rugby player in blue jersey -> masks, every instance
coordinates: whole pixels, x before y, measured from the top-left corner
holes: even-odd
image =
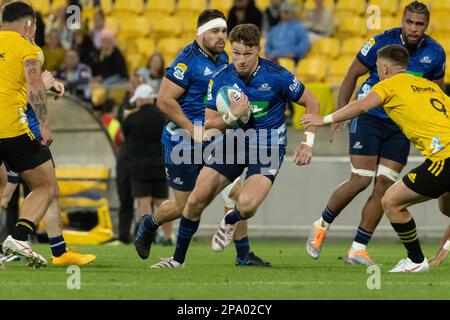
[[[162,140],[167,180],[174,192],[174,200],[169,200],[162,203],[155,213],[141,216],[135,244],[138,255],[143,259],[147,259],[150,253],[152,239],[158,227],[164,223],[180,218],[184,209],[187,200],[195,186],[198,174],[203,166],[203,159],[193,159],[196,151],[202,152],[204,147],[203,138],[205,115],[205,100],[210,79],[218,71],[228,65],[228,57],[224,50],[227,37],[227,27],[224,14],[217,10],[205,10],[198,17],[197,25],[198,29],[195,41],[183,49],[172,64],[167,68],[165,76],[162,82],[157,102],[157,106],[169,119],[162,133]],[[258,257],[250,250],[247,232],[247,226],[245,222],[240,224],[235,240],[237,255],[235,264],[239,266],[251,266],[266,267],[271,265]],[[239,193],[240,182],[238,178],[232,191],[233,183],[223,191],[222,196],[225,201],[225,207],[234,208],[234,202],[229,196],[230,192]],[[191,153],[192,157],[185,162],[179,163],[173,162],[173,154],[180,153]],[[183,142],[179,131],[190,133],[187,142]],[[196,137],[195,132],[200,133]]]
[[[347,254],[345,262],[351,264],[373,265],[373,262],[369,256],[366,247],[382,217],[383,211],[381,199],[387,189],[395,182],[406,163],[410,148],[410,143],[395,123],[390,119],[382,108],[377,108],[352,120],[349,126],[349,149],[351,165],[351,174],[350,179],[339,185],[332,195],[322,213],[321,218],[313,224],[306,246],[308,254],[314,259],[318,259],[328,230],[333,221],[352,200],[375,180],[373,190],[362,211],[362,217],[351,247]],[[376,68],[377,50],[387,45],[397,44],[404,46],[409,52],[410,58],[407,72],[433,81],[442,86],[445,72],[445,52],[442,46],[425,33],[429,23],[430,14],[426,5],[415,0],[404,8],[402,23],[402,27],[388,30],[370,39],[357,55],[348,72],[341,86],[338,101],[338,110],[346,105],[349,101],[355,89],[358,78],[369,72],[369,76],[358,92],[358,100],[363,99],[380,80]],[[330,128],[330,141],[343,124],[333,124]]]
[[[188,200],[180,222],[177,245],[173,257],[155,264],[151,268],[175,268],[183,265],[190,241],[197,230],[202,212],[222,189],[242,174],[247,169],[245,180],[234,210],[225,215],[218,230],[213,237],[212,245],[213,251],[220,252],[231,242],[238,222],[247,220],[253,216],[270,191],[283,159],[287,145],[285,117],[286,102],[292,101],[306,106],[307,112],[319,114],[319,101],[289,71],[275,63],[259,57],[260,48],[260,31],[254,24],[242,24],[234,27],[230,34],[232,63],[214,75],[208,87],[206,118],[206,128],[215,128],[219,134],[214,135],[214,141],[207,147],[213,147],[210,155],[201,171],[194,189]],[[294,154],[294,162],[299,165],[307,165],[311,162],[315,128],[309,128]],[[217,110],[216,98],[220,89],[229,85],[240,92],[240,100],[231,95],[231,105],[229,111],[222,116]],[[234,121],[247,113],[252,109],[251,117],[246,124]]]

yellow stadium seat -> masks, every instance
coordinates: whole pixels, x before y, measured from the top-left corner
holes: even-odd
[[[156,48],[156,45],[154,40],[153,39],[145,38],[137,38],[139,39],[135,39],[135,43],[136,49],[138,52],[143,54],[148,57],[155,52]]]
[[[361,17],[357,16],[353,16],[348,18],[341,21],[340,22],[338,26],[338,31],[336,34],[337,37],[342,38],[356,36],[365,36],[367,32],[367,22],[366,18]]]
[[[129,72],[132,73],[136,71],[138,69],[144,67],[147,61],[146,60],[147,56],[146,58],[142,53],[131,53],[126,55],[126,60]]]
[[[144,8],[144,1],[142,0],[115,0],[113,15],[128,14],[141,14]]]
[[[348,38],[343,40],[341,48],[341,55],[349,55],[353,57],[355,57],[367,41],[366,39],[359,37],[351,37],[353,38]]]
[[[336,60],[330,62],[328,72],[326,79],[326,83],[333,86],[339,86],[342,82],[344,78],[347,73],[350,66],[354,59],[353,57],[349,56],[345,56],[341,57]]]
[[[379,28],[375,28],[371,30],[369,28],[367,35],[369,38],[374,36],[382,32],[393,28],[397,28],[401,26],[401,20],[396,16],[382,15],[380,19],[380,26]]]
[[[108,15],[112,12],[113,8],[113,0],[101,0],[100,5],[101,8],[105,15]]]
[[[181,15],[186,12],[193,12],[198,13],[206,9],[207,5],[206,0],[178,0],[177,10],[176,10],[175,14],[177,15]]]
[[[334,38],[322,38],[313,42],[312,45],[311,53],[315,55],[321,55],[334,59],[338,57],[340,53],[340,42],[338,39]]]
[[[127,17],[121,17],[121,28],[119,32],[124,33],[138,37],[143,37],[147,36],[150,32],[152,28],[152,22],[147,17],[135,16],[131,16]]]
[[[143,15],[152,15],[156,13],[161,13],[170,14],[174,11],[175,5],[175,0],[148,0],[147,3],[146,8],[145,6]]]
[[[278,64],[290,71],[290,72],[295,73],[296,64],[294,60],[289,58],[279,58],[277,59]]]
[[[270,4],[270,0],[256,0],[255,3],[256,1],[256,6],[262,11],[264,11]]]
[[[223,12],[227,17],[229,11],[233,5],[233,0],[211,0],[209,4],[209,8],[212,9],[216,9]]]
[[[181,32],[182,28],[182,21],[178,18],[170,16],[166,16],[162,16],[154,17],[152,22],[153,24],[152,32],[154,37],[160,38],[169,37],[174,37],[178,36]]]
[[[119,18],[108,16],[110,17],[106,17],[105,26],[105,28],[111,31],[115,34],[117,35],[119,32],[121,28],[121,22]]]
[[[52,12],[56,12],[60,7],[64,7],[64,9],[67,5],[67,1],[65,0],[53,0],[52,3],[52,7],[51,5],[52,11]]]
[[[450,32],[450,25],[448,21],[450,12],[441,11],[438,13],[436,12],[432,14],[430,21],[429,30],[434,33],[435,32]]]
[[[431,9],[432,13],[438,12],[449,11],[450,11],[450,1],[446,0],[432,0],[431,3]]]
[[[304,59],[300,61],[297,67],[296,75],[301,81],[306,83],[311,82],[322,82],[325,80],[327,73],[327,66],[326,59],[322,57],[316,57],[312,56]]]
[[[313,0],[306,0],[304,6],[304,10],[310,10],[315,8],[315,1]],[[335,6],[335,1],[333,0],[325,0],[324,3],[325,8],[329,10],[333,11]]]
[[[191,12],[187,12],[185,13],[184,13],[182,18],[182,20],[180,16],[182,26],[183,28],[183,35],[186,33],[193,34],[193,33],[197,34],[197,25],[198,13]]]
[[[366,12],[366,1],[364,0],[339,0],[336,5],[335,10],[336,12],[340,12],[344,11],[351,12],[357,15],[364,15]]]
[[[42,16],[48,16],[50,12],[50,1],[48,0],[33,0],[32,3],[33,7],[40,12]]]
[[[398,8],[398,4],[397,1],[387,0],[370,0],[369,2],[369,6],[372,5],[378,6],[381,10],[382,18],[386,15],[393,15],[397,12]]]
[[[157,47],[158,47],[159,52],[160,52],[164,55],[174,56],[178,55],[180,51],[186,44],[185,40],[178,38],[172,37],[168,37],[170,38],[164,38],[158,41]]]

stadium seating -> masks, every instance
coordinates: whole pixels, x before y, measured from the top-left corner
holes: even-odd
[[[53,13],[61,7],[66,7],[67,3],[67,1],[65,0],[54,0],[52,1],[51,10]]]
[[[313,0],[306,0],[304,6],[304,10],[310,10],[315,8],[315,1]],[[325,0],[324,3],[325,8],[329,10],[333,11],[335,6],[335,1],[333,0]]]
[[[397,1],[387,0],[370,0],[369,2],[369,6],[372,5],[380,7],[382,19],[383,18],[387,15],[393,15],[397,12],[398,8],[398,4]]]
[[[44,17],[49,15],[50,11],[51,11],[50,4],[49,0],[33,0],[32,3],[35,9],[36,8]]]
[[[285,58],[278,58],[278,64],[279,64],[288,70],[293,73],[295,73],[295,69],[296,65],[295,61],[293,59]]]
[[[154,17],[153,22],[152,34],[151,36],[157,39],[168,37],[175,37],[180,35],[182,28],[182,21],[176,17],[168,16],[162,15],[164,16]]]
[[[110,15],[113,9],[113,0],[101,0],[100,5],[101,8],[105,15]]]
[[[143,14],[152,16],[156,14],[172,14],[175,8],[175,0],[148,0],[145,8]]]
[[[202,11],[206,9],[206,0],[178,0],[177,11],[176,9],[175,15],[180,17],[184,17],[185,14],[192,14],[197,15]]]
[[[317,40],[312,43],[312,46],[311,53],[315,55],[319,55],[323,56],[327,58],[334,59],[338,57],[340,53],[340,42],[338,39],[334,38],[322,38],[318,40]]]
[[[229,11],[233,5],[233,0],[210,0],[209,4],[209,8],[212,9],[216,9],[221,11],[227,16]]]
[[[367,31],[367,19],[359,16],[352,15],[345,19],[341,20],[337,27],[338,31],[335,35],[340,38],[344,38],[358,36],[365,36]]]
[[[329,66],[328,73],[326,79],[326,83],[330,84],[329,85],[337,87],[341,84],[354,58],[350,56],[343,56],[336,60],[332,61],[331,62]]]
[[[351,12],[352,14],[361,16],[361,15],[365,14],[366,10],[366,1],[364,0],[339,0],[336,5],[335,10],[335,12]]]
[[[448,14],[450,11],[450,1],[446,0],[432,0],[431,3],[431,11],[434,16],[435,11],[436,12],[445,12]]]
[[[357,56],[356,55],[361,49],[367,40],[367,39],[362,38],[358,37],[352,37],[343,40],[341,50],[341,55],[343,56],[347,55],[353,57]]]
[[[311,82],[322,82],[325,80],[327,72],[327,67],[328,65],[326,59],[322,57],[310,56],[300,61],[297,67],[296,75],[301,81],[306,83]]]
[[[256,1],[256,6],[262,11],[264,11],[270,4],[270,0],[256,0],[255,3]]]
[[[115,16],[137,15],[143,12],[144,5],[144,1],[142,0],[115,0],[114,7],[114,11],[111,13]]]

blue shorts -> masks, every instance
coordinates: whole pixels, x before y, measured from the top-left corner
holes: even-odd
[[[284,146],[279,146],[275,148],[260,148],[258,149],[254,148],[250,149],[247,145],[245,149],[245,155],[239,154],[235,151],[231,156],[229,152],[223,152],[223,159],[222,163],[210,162],[205,162],[205,166],[213,169],[223,175],[231,182],[241,176],[241,175],[246,167],[247,169],[245,180],[246,179],[253,175],[262,175],[266,177],[273,183],[283,162],[286,149]],[[215,157],[214,149],[212,153]]]
[[[186,192],[191,192],[194,188],[196,180],[203,165],[203,161],[195,158],[195,152],[192,150],[189,157],[188,152],[180,149],[178,151],[175,146],[166,145],[162,144],[167,181],[170,187],[176,190]],[[179,155],[180,157],[187,156],[187,160],[180,163],[180,159],[174,159],[173,154]]]
[[[399,127],[389,118],[383,119],[366,114],[364,114],[350,121],[349,128],[349,155],[376,156],[394,161],[403,165],[406,165],[410,149],[410,143]]]

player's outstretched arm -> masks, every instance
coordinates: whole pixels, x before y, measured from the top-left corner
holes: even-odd
[[[444,235],[440,245],[439,249],[436,254],[433,258],[429,259],[429,264],[432,266],[437,266],[441,264],[447,257],[450,250],[450,224],[444,234]]]
[[[318,128],[311,126],[306,128],[302,142],[297,147],[294,152],[294,163],[300,166],[310,164],[312,157],[312,149],[314,142],[315,134]],[[320,105],[318,99],[307,89],[305,89],[301,97],[297,103],[305,106],[307,113],[316,115],[320,115]]]
[[[335,112],[324,117],[319,115],[313,114],[306,114],[301,118],[301,122],[305,127],[305,129],[311,126],[324,126],[332,123],[345,121],[351,119],[376,107],[381,105],[382,102],[380,96],[376,93],[372,91],[367,95],[364,99],[355,101],[347,105],[343,108]]]
[[[41,130],[41,138],[42,136],[41,144],[49,146],[53,139],[53,135],[50,129],[47,108],[46,90],[45,85],[41,77],[41,62],[37,59],[29,59],[24,61],[24,71],[27,85],[28,97],[28,101],[33,108],[40,122]]]
[[[185,89],[179,86],[173,82],[166,78],[163,78],[160,89],[156,104],[159,109],[167,116],[167,118],[178,126],[188,131],[193,138],[194,136],[194,124],[187,118],[177,100],[185,93]]]
[[[358,78],[368,73],[369,69],[365,66],[357,59],[355,58],[346,75],[340,87],[338,95],[338,101],[337,110],[342,108],[348,104],[355,90]],[[345,123],[346,122],[340,122],[338,123],[334,123],[330,125],[329,134],[329,139],[332,143],[335,134],[341,130]]]

